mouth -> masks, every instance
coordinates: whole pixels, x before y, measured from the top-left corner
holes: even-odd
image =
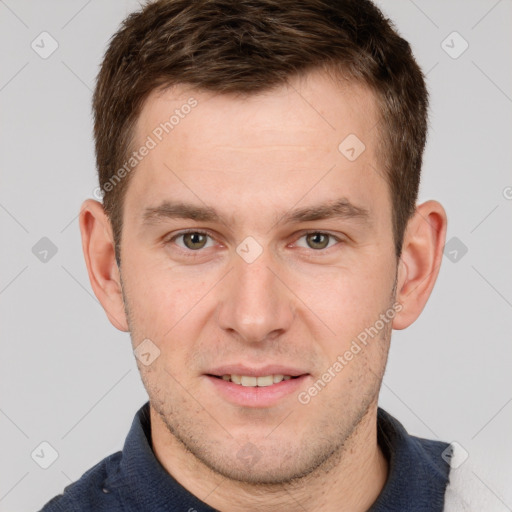
[[[279,374],[260,376],[243,375],[233,374],[225,374],[221,376],[208,374],[208,376],[246,387],[267,387],[285,381],[298,378],[301,376],[295,376]]]
[[[295,368],[275,365],[257,369],[242,365],[231,365],[222,367],[203,374],[209,384],[211,390],[215,395],[232,404],[241,407],[266,408],[278,405],[283,400],[291,395],[298,393],[303,386],[307,385],[311,376],[308,372]]]

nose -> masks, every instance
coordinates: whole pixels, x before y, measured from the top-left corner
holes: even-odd
[[[248,343],[255,343],[273,340],[281,335],[289,329],[294,317],[293,296],[285,285],[268,251],[266,249],[254,262],[248,263],[236,254],[234,256],[234,269],[229,274],[221,295],[218,314],[219,327]]]

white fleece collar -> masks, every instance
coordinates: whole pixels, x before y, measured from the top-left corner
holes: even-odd
[[[510,509],[505,506],[494,493],[490,491],[480,479],[472,466],[466,452],[462,446],[455,442],[450,445],[452,453],[450,464],[451,468],[449,475],[449,482],[446,489],[444,511],[447,512],[510,512]]]

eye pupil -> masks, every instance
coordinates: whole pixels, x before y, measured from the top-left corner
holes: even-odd
[[[196,233],[187,233],[183,235],[184,244],[190,249],[201,249],[206,243],[207,238],[205,234],[194,232]]]
[[[329,236],[325,234],[321,233],[311,233],[307,235],[307,242],[309,246],[313,249],[322,249],[328,246],[329,240]]]

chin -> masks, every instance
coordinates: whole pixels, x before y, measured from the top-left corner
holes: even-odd
[[[267,439],[266,446],[261,448],[250,442],[237,447],[236,457],[226,457],[227,450],[223,450],[223,454],[216,454],[215,451],[204,453],[197,452],[193,454],[211,470],[229,479],[250,485],[257,485],[269,487],[296,483],[306,477],[311,476],[315,473],[325,473],[338,459],[343,447],[339,447],[333,451],[331,446],[323,445],[314,446],[306,442],[286,446],[282,441],[270,444]]]

